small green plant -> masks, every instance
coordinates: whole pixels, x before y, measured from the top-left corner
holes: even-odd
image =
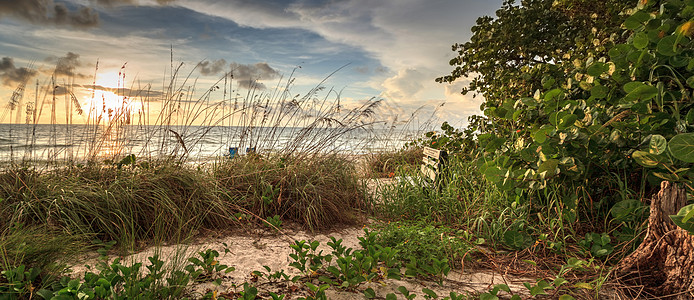
[[[247,300],[254,300],[257,298],[258,292],[257,288],[247,283],[243,283],[243,291],[239,292],[240,296],[239,300],[240,299]],[[280,298],[281,299],[284,297]]]
[[[614,247],[615,246],[611,245],[612,240],[607,233],[597,234],[599,233],[586,233],[585,238],[579,241],[579,245],[580,245],[589,251],[593,256],[598,257],[606,257],[614,251]]]
[[[186,266],[186,270],[191,274],[194,274],[193,279],[197,281],[206,281],[215,277],[215,275],[221,272],[229,273],[235,270],[236,268],[220,264],[217,259],[219,256],[219,252],[211,249],[207,249],[204,251],[198,252],[199,257],[192,257],[187,260],[193,264]],[[218,285],[220,278],[216,278]]]
[[[503,291],[512,295],[511,298],[513,300],[520,300],[521,298],[520,296],[513,294],[510,288],[505,284],[496,284],[498,285],[494,285],[492,289],[487,292],[480,294],[480,299],[483,300],[496,300],[500,299],[499,296],[499,292]]]
[[[272,217],[269,217],[265,220],[268,222],[264,224],[274,229],[281,229],[282,221],[279,215],[276,215]]]
[[[41,272],[39,268],[29,268],[27,271],[25,265],[20,265],[20,266],[0,272],[1,278],[0,282],[5,281],[7,282],[0,283],[0,293],[1,297],[6,297],[9,299],[18,298],[32,298],[38,291],[39,286],[37,281]]]
[[[468,239],[472,236],[466,236],[463,232],[444,227],[436,227],[426,224],[403,222],[392,222],[385,224],[375,225],[375,243],[386,247],[390,247],[397,251],[394,258],[405,261],[413,258],[418,261],[420,265],[429,265],[434,266],[439,265],[441,261],[445,261],[450,267],[456,267],[466,252],[473,248],[473,243]],[[442,272],[438,271],[430,273],[438,274]]]

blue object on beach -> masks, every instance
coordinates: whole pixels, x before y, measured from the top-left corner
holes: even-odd
[[[247,148],[246,149],[246,154],[254,153],[256,152],[256,148],[254,147],[249,147]]]
[[[231,159],[235,157],[235,156],[238,152],[238,147],[230,147],[229,150],[229,158]]]

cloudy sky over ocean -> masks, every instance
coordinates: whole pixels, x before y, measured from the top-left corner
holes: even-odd
[[[337,70],[323,85],[341,92],[341,101],[347,104],[375,97],[384,99],[388,110],[405,117],[423,105],[435,106],[446,103],[439,113],[441,118],[460,124],[468,116],[478,112],[480,100],[458,94],[464,82],[449,85],[435,83],[434,79],[450,72],[451,45],[469,39],[471,27],[479,16],[493,14],[503,1],[456,0],[121,0],[0,0],[0,104],[5,107],[18,85],[26,80],[25,102],[34,100],[36,81],[43,87],[54,73],[57,86],[72,84],[77,99],[84,104],[90,101],[90,92],[76,87],[96,84],[102,90],[119,87],[138,89],[150,83],[153,91],[160,91],[170,75],[173,55],[174,66],[184,63],[182,71],[201,91],[212,85],[226,72],[233,71],[238,90],[242,91],[252,85],[259,89],[272,89],[278,81],[294,74],[294,91],[300,93],[313,87]]]

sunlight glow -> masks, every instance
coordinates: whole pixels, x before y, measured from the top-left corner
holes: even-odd
[[[141,102],[136,100],[131,99],[125,96],[122,96],[110,91],[95,90],[93,99],[91,96],[85,96],[82,102],[85,113],[92,121],[103,122],[109,122],[117,120],[120,120],[127,124],[129,124],[132,117],[142,112],[143,107]]]
[[[107,71],[109,72],[97,73],[95,82],[96,86],[100,86],[108,88],[121,88],[125,86],[125,81],[123,77],[119,71]]]

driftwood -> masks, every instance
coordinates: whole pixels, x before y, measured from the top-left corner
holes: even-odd
[[[659,296],[663,299],[694,299],[694,237],[684,230],[676,226],[668,216],[676,214],[680,208],[686,205],[686,191],[674,183],[663,181],[659,193],[652,199],[647,233],[641,245],[629,256],[622,260],[616,271],[621,282],[634,286],[643,286],[646,292],[654,296]]]

